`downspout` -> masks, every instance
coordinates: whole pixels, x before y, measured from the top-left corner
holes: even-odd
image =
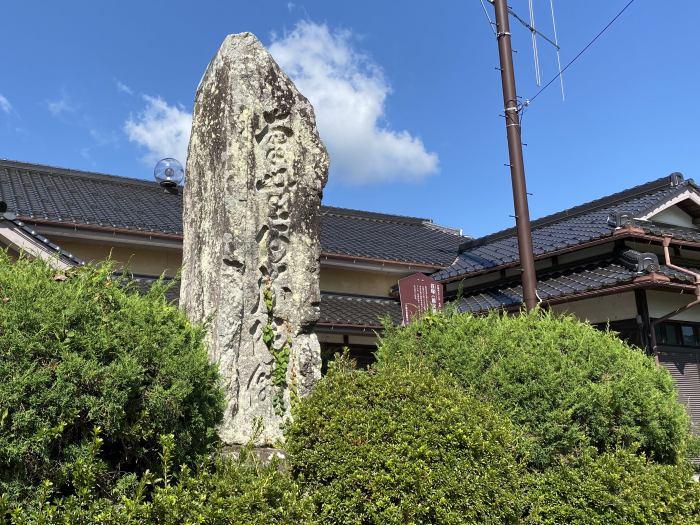
[[[656,331],[655,329],[656,325],[671,318],[700,304],[700,273],[694,272],[685,268],[672,264],[670,260],[670,255],[669,248],[671,240],[671,236],[665,235],[663,238],[663,244],[665,263],[667,267],[692,276],[694,278],[695,290],[695,298],[692,302],[673,311],[650,323],[651,332],[650,336],[652,345],[652,350],[658,365],[659,363],[657,348]]]

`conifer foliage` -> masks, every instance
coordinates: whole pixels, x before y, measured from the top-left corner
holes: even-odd
[[[481,317],[457,314],[431,314],[405,328],[389,327],[378,352],[379,362],[396,364],[406,359],[422,358],[435,369],[449,373],[465,391],[497,407],[522,429],[528,442],[528,463],[535,469],[558,463],[560,458],[590,446],[601,452],[633,447],[657,463],[676,464],[685,462],[689,441],[689,419],[683,406],[678,403],[676,389],[670,374],[642,351],[621,341],[615,333],[602,331],[572,317],[564,317],[541,311],[515,316],[506,316],[496,313]]]
[[[65,486],[69,470],[89,452],[94,429],[99,426],[102,449],[97,485],[106,490],[124,473],[141,473],[148,469],[157,471],[160,435],[174,434],[173,460],[176,464],[193,462],[197,455],[209,452],[217,440],[215,428],[222,416],[222,396],[216,367],[208,362],[202,328],[191,325],[180,311],[168,304],[163,284],[157,284],[144,296],[137,294],[127,282],[113,276],[112,264],[58,271],[40,260],[13,259],[0,250],[0,491],[15,499],[29,496],[47,479],[58,492]]]
[[[339,358],[309,396],[294,404],[292,421],[286,426],[286,461],[262,466],[248,444],[235,459],[217,452],[216,424],[222,419],[223,399],[216,367],[208,362],[202,327],[194,326],[167,301],[162,283],[140,296],[126,278],[115,278],[110,264],[58,272],[42,261],[14,260],[0,251],[0,523],[15,525],[44,524],[166,525],[197,524],[402,525],[406,524],[645,525],[700,525],[700,485],[691,479],[689,422],[668,373],[640,351],[575,319],[536,312],[513,317],[429,313],[406,327],[386,327],[375,364],[367,371],[357,371],[347,359]]]

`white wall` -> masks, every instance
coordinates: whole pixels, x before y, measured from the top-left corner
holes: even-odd
[[[647,291],[647,298],[650,318],[659,318],[664,316],[678,308],[692,302],[695,298],[694,294],[686,292],[684,294],[659,291]],[[685,321],[700,322],[700,305],[688,310],[672,318],[675,321]]]
[[[582,320],[586,320],[591,323],[598,323],[636,318],[637,312],[635,297],[633,292],[626,292],[624,293],[604,296],[602,297],[590,298],[552,306],[551,311],[558,313],[570,313]]]
[[[682,210],[677,206],[672,206],[651,217],[650,220],[683,227],[692,228],[697,228],[697,226],[693,224],[693,220],[691,216]]]

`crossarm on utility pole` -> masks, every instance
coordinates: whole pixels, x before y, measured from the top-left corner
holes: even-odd
[[[512,9],[508,6],[508,13],[512,16],[525,27],[529,30],[542,38],[547,42],[553,46],[559,52],[561,48],[557,42],[549,38],[549,37],[530,25],[527,21],[522,18]],[[495,0],[488,0],[490,3],[495,5]]]

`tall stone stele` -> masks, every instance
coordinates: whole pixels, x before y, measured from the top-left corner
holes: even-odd
[[[319,286],[319,208],[329,164],[327,152],[317,133],[313,108],[252,33],[229,34],[208,67],[197,90],[187,162],[184,196],[184,235],[182,280],[180,304],[191,320],[208,323],[209,358],[219,363],[228,400],[221,435],[226,444],[246,443],[251,437],[259,420],[264,428],[256,444],[274,444],[281,436],[280,425],[289,414],[290,403],[308,393],[320,376],[320,346],[312,329],[319,316],[320,293]]]

